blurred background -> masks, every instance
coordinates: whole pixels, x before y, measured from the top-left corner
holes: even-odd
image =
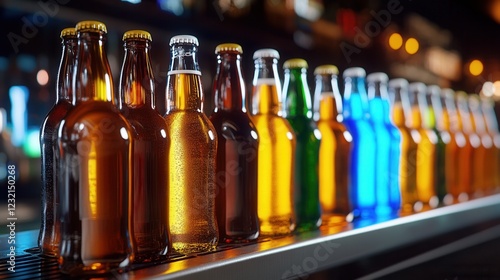
[[[361,66],[369,72],[384,71],[392,78],[402,77],[407,79],[489,96],[500,99],[500,0],[468,1],[354,0],[211,0],[204,1],[182,0],[37,0],[2,0],[0,4],[1,25],[0,58],[0,186],[6,186],[7,164],[15,164],[17,172],[16,198],[18,230],[37,228],[39,220],[40,174],[39,128],[45,116],[55,102],[55,88],[61,50],[59,34],[63,28],[73,26],[79,21],[91,19],[104,22],[108,28],[107,52],[113,74],[116,94],[123,55],[122,33],[131,29],[146,29],[153,35],[152,53],[153,65],[157,83],[156,102],[158,111],[163,114],[165,110],[165,88],[169,59],[168,39],[177,34],[193,34],[200,40],[200,64],[205,95],[205,113],[210,114],[212,107],[211,89],[216,63],[214,52],[216,45],[226,42],[239,43],[243,48],[243,69],[249,93],[253,70],[252,54],[255,50],[268,47],[277,49],[281,55],[281,61],[295,57],[305,58],[309,63],[309,87],[314,88],[313,69],[320,64],[336,64],[341,72],[348,67]],[[0,221],[5,224],[7,212],[6,201],[7,191],[1,191]],[[6,230],[1,226],[0,234]]]

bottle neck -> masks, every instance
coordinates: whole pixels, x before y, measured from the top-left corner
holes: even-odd
[[[72,80],[73,76],[74,68],[76,61],[76,55],[78,48],[78,40],[75,38],[68,38],[63,40],[62,47],[62,55],[57,78],[57,82],[56,103],[60,101],[64,100],[68,102],[73,102]]]
[[[319,74],[315,76],[316,83],[314,97],[314,120],[327,119],[341,121],[343,117],[342,114],[343,107],[342,100],[338,86],[338,81],[336,75],[326,74]],[[331,105],[328,103],[332,103]]]
[[[392,105],[391,103],[392,111],[393,121],[397,126],[402,127],[406,126],[411,127],[412,119],[411,107],[408,95],[408,91],[404,88],[398,86],[391,89],[392,101]]]
[[[438,94],[428,94],[428,104],[429,108],[427,109],[431,112],[430,115],[430,120],[429,127],[432,129],[437,129],[441,131],[447,130],[444,124],[446,120],[444,119],[443,108],[440,97]]]
[[[214,83],[214,97],[215,111],[222,110],[241,110],[246,113],[245,102],[245,86],[242,75],[241,66],[241,55],[236,52],[224,52],[219,54],[217,58],[218,62],[217,72],[216,73]]]
[[[482,111],[484,116],[487,129],[489,133],[494,134],[498,134],[499,130],[498,125],[498,121],[495,114],[494,105],[493,101],[489,100],[483,100],[482,103]]]
[[[367,100],[367,96],[365,86],[365,81],[364,77],[345,77],[344,100],[344,115],[346,118],[357,119],[369,119]]]
[[[255,66],[252,95],[252,115],[263,114],[268,114],[281,116],[281,101],[280,97],[281,91],[281,84],[278,75],[277,67],[278,61],[276,58],[257,58],[255,61]]]
[[[78,47],[76,68],[73,81],[73,92],[76,93],[76,100],[74,103],[91,100],[104,101],[115,103],[112,75],[106,53],[104,48],[105,34],[98,32],[80,32],[78,35]]]
[[[203,94],[201,80],[201,73],[199,69],[197,57],[197,47],[193,44],[180,44],[171,45],[171,62],[168,73],[167,88],[166,92],[167,100],[166,109],[167,107],[167,113],[177,110],[187,110],[199,112],[202,112]]]
[[[127,40],[125,44],[125,52],[120,79],[120,104],[125,104],[130,107],[147,106],[155,109],[154,98],[154,76],[149,55],[150,49],[150,44],[148,40],[141,40]]]
[[[304,68],[293,68],[291,69],[285,69],[284,82],[283,88],[284,100],[285,116],[288,117],[304,116],[308,118],[312,118],[311,106],[311,98],[307,81],[307,70]]]

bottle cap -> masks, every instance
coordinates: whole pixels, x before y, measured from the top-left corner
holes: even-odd
[[[466,99],[468,98],[468,94],[464,91],[456,91],[455,93],[455,97],[458,99]]]
[[[298,68],[308,68],[308,64],[307,63],[304,59],[298,58],[294,58],[292,59],[286,60],[283,65],[284,70],[285,69]]]
[[[446,88],[441,90],[441,94],[444,98],[448,98],[453,99],[454,93],[454,91],[453,90],[449,88]]]
[[[122,40],[124,41],[128,39],[145,39],[151,41],[152,41],[152,37],[150,33],[146,31],[142,30],[129,30],[124,33]]]
[[[397,87],[401,88],[405,88],[408,87],[408,83],[409,84],[407,80],[403,78],[397,78],[389,80],[388,85],[389,87],[393,88],[397,88]]]
[[[429,85],[427,88],[427,93],[430,95],[438,95],[439,97],[441,90],[441,88],[439,86],[435,85]]]
[[[280,57],[279,53],[277,50],[267,48],[269,49],[260,49],[254,52],[253,57],[253,59],[269,57],[267,58],[274,58],[279,59]]]
[[[77,23],[75,28],[77,32],[80,31],[101,31],[105,33],[107,33],[107,29],[105,24],[101,22],[97,21],[81,21]]]
[[[351,67],[353,68],[348,68],[344,70],[343,75],[344,79],[346,77],[364,77],[366,76],[366,72],[363,68],[359,67]]]
[[[171,38],[170,41],[169,45],[171,46],[174,44],[193,44],[197,46],[199,46],[198,40],[195,36],[189,35],[178,35]]]
[[[225,44],[220,44],[216,47],[215,52],[215,54],[217,54],[221,52],[236,52],[240,54],[244,53],[243,52],[242,48],[239,44],[229,43],[223,43]]]
[[[387,83],[389,79],[387,75],[388,74],[386,74],[382,72],[375,72],[367,75],[366,78],[367,82],[378,82]]]
[[[68,28],[64,28],[61,32],[60,36],[61,38],[66,37],[76,37],[76,29],[74,27],[70,27]]]
[[[426,85],[424,83],[420,82],[414,82],[409,84],[409,91],[412,92],[425,92],[426,90]]]
[[[338,68],[334,65],[321,65],[317,67],[316,67],[314,71],[314,75],[324,75],[322,74],[331,75],[338,75],[339,73]]]

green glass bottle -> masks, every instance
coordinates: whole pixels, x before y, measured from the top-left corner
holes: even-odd
[[[283,95],[284,105],[284,115],[291,125],[297,135],[296,162],[294,175],[295,179],[295,209],[297,220],[297,231],[305,231],[317,228],[321,223],[321,211],[319,197],[319,153],[321,138],[321,134],[316,125],[312,119],[312,106],[311,97],[307,81],[307,62],[302,59],[289,59],[284,64],[285,75],[284,78]]]

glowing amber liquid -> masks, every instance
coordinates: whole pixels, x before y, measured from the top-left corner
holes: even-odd
[[[402,215],[414,212],[415,206],[419,201],[417,189],[417,159],[419,132],[406,127],[404,112],[401,103],[395,103],[392,110],[394,123],[401,133],[401,147],[400,170],[400,178],[402,202]],[[412,137],[412,131],[414,135]]]
[[[293,204],[293,172],[295,163],[293,155],[295,151],[296,143],[295,136],[291,127],[287,120],[270,111],[270,104],[279,104],[277,100],[276,86],[272,85],[263,84],[254,87],[253,101],[258,103],[259,108],[258,113],[252,116],[255,125],[260,139],[258,151],[258,214],[260,222],[260,231],[262,235],[285,235],[291,233],[295,227],[295,218]]]
[[[202,87],[199,83],[199,76],[187,74],[175,74],[170,78],[176,93],[174,102],[176,109],[170,110],[165,117],[168,129],[168,133],[172,139],[169,152],[169,222],[172,246],[175,251],[186,254],[197,252],[214,250],[218,240],[218,232],[215,211],[215,176],[217,140],[215,129],[206,116],[195,108],[200,108],[200,96],[195,92]]]
[[[320,200],[322,211],[322,216],[323,224],[334,224],[346,221],[346,217],[350,213],[350,209],[348,193],[348,171],[352,137],[348,132],[345,126],[336,120],[337,113],[334,96],[327,94],[321,96],[319,108],[320,117],[317,122],[317,126],[320,131],[322,136],[319,155],[319,178]]]

